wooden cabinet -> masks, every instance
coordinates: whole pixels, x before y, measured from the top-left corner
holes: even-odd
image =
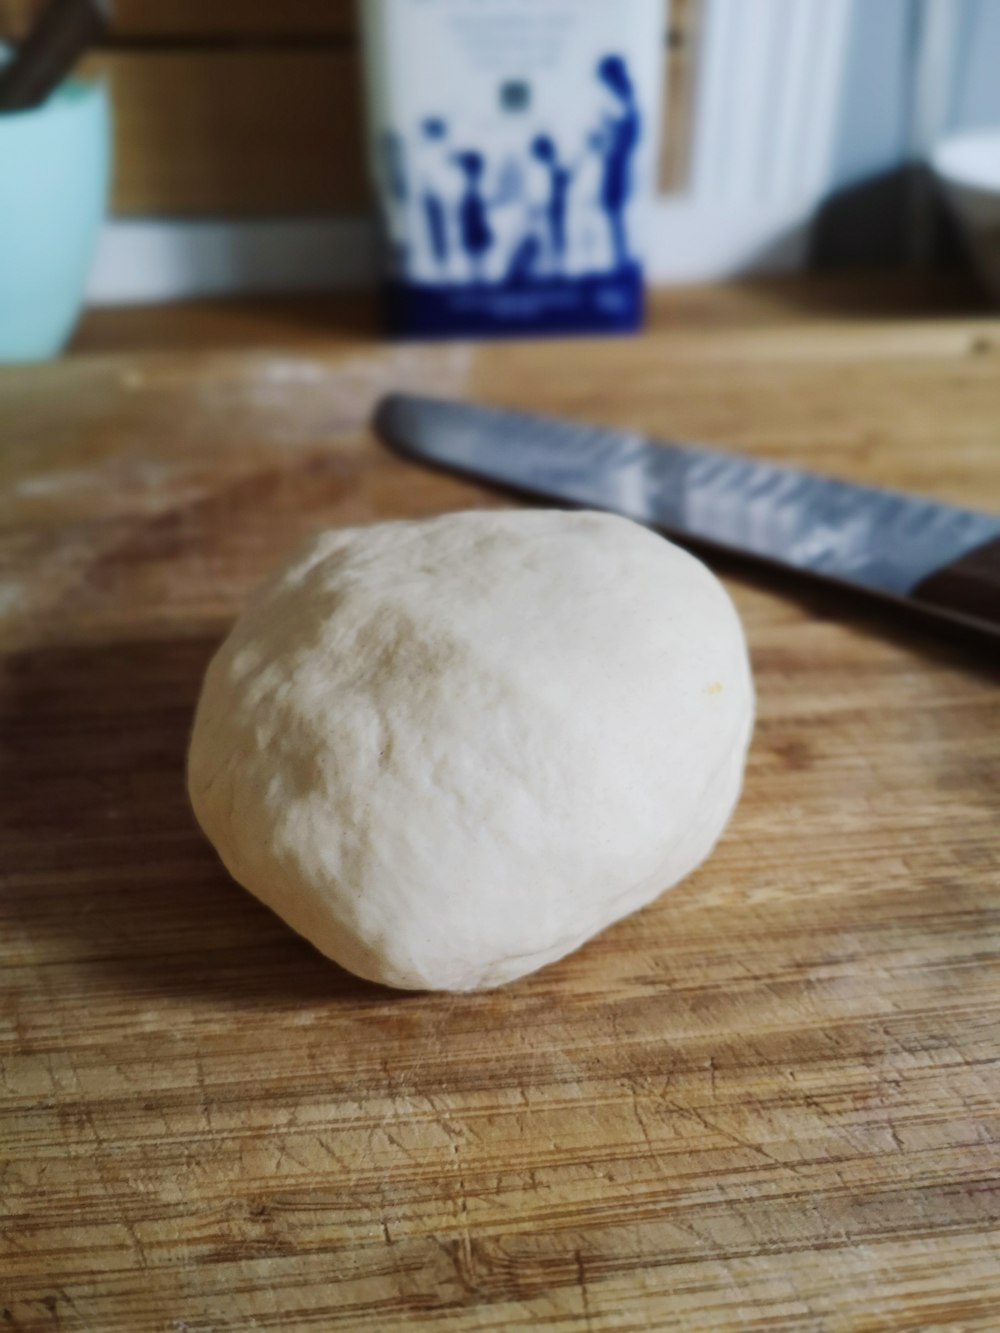
[[[120,216],[191,217],[295,216],[360,212],[366,204],[360,67],[353,0],[118,0],[106,46],[86,59],[83,72],[108,79],[116,122],[113,211]],[[663,155],[664,187],[675,186],[684,179],[691,93],[692,39],[699,0],[674,0],[672,28],[663,53],[669,73]],[[0,39],[20,37],[38,7],[37,0],[0,0]]]

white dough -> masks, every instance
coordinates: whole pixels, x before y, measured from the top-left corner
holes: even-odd
[[[753,690],[741,623],[723,587],[699,561],[641,526],[609,514],[532,510],[470,513],[322,533],[252,599],[208,669],[189,751],[189,789],[196,816],[233,876],[329,957],[363,977],[401,988],[464,990],[501,984],[559,958],[686,876],[710,853],[738,798],[753,716]]]

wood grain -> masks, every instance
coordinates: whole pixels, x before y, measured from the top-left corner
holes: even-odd
[[[284,50],[112,51],[91,55],[81,68],[86,76],[106,79],[114,109],[114,175],[112,209],[116,215],[161,217],[293,215],[361,212],[369,203],[360,68],[356,51],[321,48],[315,51]],[[683,169],[679,146],[669,147],[672,108],[681,104],[676,97],[665,105],[666,167],[676,185]],[[688,135],[690,128],[684,120],[678,124],[674,140]],[[675,65],[680,57],[676,51],[669,58]]]
[[[192,217],[289,216],[363,211],[368,205],[364,121],[353,3],[348,0],[298,0],[292,4],[236,0],[118,0],[108,46],[82,61],[81,74],[108,82],[114,137],[112,210],[117,216]],[[693,85],[690,42],[699,0],[678,0],[664,61],[669,70],[661,136],[661,184],[669,192],[683,188],[690,135]],[[23,36],[33,9],[33,0],[0,0],[0,39]]]
[[[162,216],[291,214],[355,211],[365,206],[366,190],[358,61],[352,51],[247,51],[112,52],[94,55],[85,63],[84,73],[107,79],[115,114],[113,211],[121,215],[158,215]]]
[[[113,108],[114,166],[112,210],[116,215],[165,217],[293,215],[363,210],[368,202],[354,0],[297,0],[279,5],[272,0],[118,0],[110,33],[112,45],[83,61],[82,74],[107,80]],[[665,63],[668,77],[661,142],[661,185],[666,192],[678,192],[685,184],[693,102],[693,37],[700,0],[676,0]],[[0,39],[21,37],[40,6],[33,0],[0,0]]]
[[[114,0],[110,32],[114,38],[270,38],[323,36],[352,37],[357,35],[357,0]],[[0,37],[20,37],[43,6],[45,0],[0,0]],[[682,45],[690,16],[703,0],[671,0],[670,26],[672,46]]]
[[[1000,503],[1000,321],[978,318],[867,322],[815,312],[807,287],[753,315],[745,294],[687,293],[683,324],[668,303],[640,341],[390,348],[365,333],[355,305],[339,328],[332,306],[248,306],[243,346],[111,351],[0,375],[0,553],[3,638],[0,805],[0,1326],[18,1330],[405,1329],[995,1329],[1000,1323],[1000,706],[995,665],[847,599],[792,591],[730,563],[722,570],[748,628],[761,711],[742,805],[715,856],[688,882],[560,964],[498,992],[459,998],[392,994],[352,979],[319,957],[227,879],[191,822],[182,785],[187,730],[205,662],[251,586],[301,533],[315,526],[505,502],[502,496],[388,457],[365,429],[372,402],[386,388],[419,388],[720,442],[751,453],[984,505]]]
[[[665,91],[660,142],[659,183],[662,194],[682,194],[689,185],[690,163],[694,140],[696,77],[698,54],[698,38],[702,16],[703,0],[671,0],[667,58],[664,75]]]
[[[127,37],[241,37],[266,38],[333,36],[338,37],[353,36],[356,31],[356,6],[359,0],[115,0],[115,32]]]
[[[110,33],[116,39],[155,38],[272,38],[327,36],[341,37],[355,34],[355,0],[114,0]],[[0,0],[0,37],[21,37],[43,4],[43,0]]]

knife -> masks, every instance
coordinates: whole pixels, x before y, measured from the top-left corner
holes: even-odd
[[[378,404],[373,427],[386,444],[408,457],[522,491],[578,505],[617,512],[666,533],[858,588],[1000,637],[1000,516],[964,509],[930,499],[853,484],[691,444],[653,441],[638,434],[413,395],[391,395]]]

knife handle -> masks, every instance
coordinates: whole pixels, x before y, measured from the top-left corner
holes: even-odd
[[[88,45],[104,32],[109,11],[108,0],[51,0],[12,59],[0,69],[0,111],[9,112],[28,110],[41,105],[67,74]]]
[[[1000,536],[965,554],[958,559],[927,576],[915,587],[910,595],[914,600],[996,626],[1000,628]]]

